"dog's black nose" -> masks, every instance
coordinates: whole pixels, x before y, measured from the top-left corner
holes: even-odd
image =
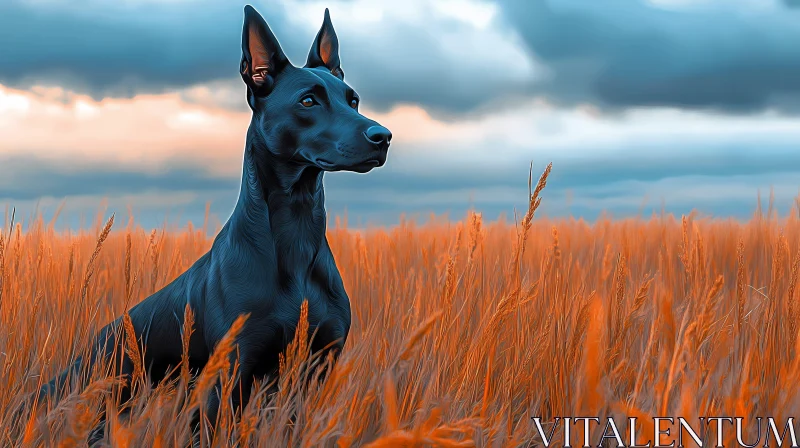
[[[382,146],[388,146],[391,141],[392,137],[392,133],[386,128],[382,126],[373,126],[368,128],[364,135],[371,143]]]

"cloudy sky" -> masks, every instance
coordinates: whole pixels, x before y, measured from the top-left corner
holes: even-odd
[[[251,2],[268,21],[290,59],[301,66],[328,6],[340,41],[342,68],[362,99],[361,112],[392,129],[394,137],[387,165],[368,174],[336,173],[325,175],[329,216],[348,214],[350,223],[394,224],[402,213],[426,217],[432,212],[458,218],[472,206],[491,218],[525,207],[529,162],[538,174],[549,161],[555,164],[542,209],[549,216],[573,215],[593,219],[604,210],[618,217],[661,211],[747,217],[753,212],[759,192],[766,201],[772,188],[779,211],[787,212],[800,187],[800,0],[336,0],[264,0]],[[238,194],[245,131],[251,119],[238,69],[243,4],[228,0],[121,0],[3,0],[0,4],[0,207],[16,206],[24,217],[36,208],[50,214],[65,198],[67,217],[92,216],[103,206],[126,217],[129,207],[143,224],[202,222],[207,202],[220,221],[227,219]]]

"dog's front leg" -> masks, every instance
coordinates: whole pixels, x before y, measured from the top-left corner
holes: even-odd
[[[347,330],[343,321],[339,318],[335,318],[331,317],[320,323],[312,334],[311,347],[311,353],[317,357],[317,368],[320,369],[319,376],[320,382],[324,382],[329,370],[333,368],[344,346],[347,335]],[[331,364],[326,364],[330,355],[331,359]]]
[[[235,412],[242,407],[246,406],[250,398],[254,372],[257,362],[257,358],[254,353],[245,346],[240,348],[229,356],[229,367],[227,375],[217,379],[211,390],[204,406],[204,413],[208,424],[207,428],[212,440],[218,423],[221,400],[227,398],[222,396],[222,381],[232,376],[235,364],[237,371],[236,379],[230,397],[232,407],[231,411]],[[199,431],[199,415],[195,415],[192,425],[196,438],[204,436]],[[195,440],[195,445],[200,441]]]
[[[255,375],[259,375],[278,370],[278,355],[284,345],[286,330],[282,324],[278,324],[251,317],[245,324],[235,344],[236,348],[229,356],[229,369],[226,378],[230,378],[235,364],[237,368],[237,376],[231,393],[232,413],[246,407],[249,402]],[[205,414],[212,432],[218,423],[220,404],[220,400],[228,397],[222,397],[221,379],[217,381],[205,404]],[[196,431],[199,427],[199,419],[195,419],[192,426]],[[194,433],[200,436],[199,432]]]

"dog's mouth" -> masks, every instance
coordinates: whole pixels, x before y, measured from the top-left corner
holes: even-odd
[[[315,162],[320,168],[333,171],[340,170],[344,170],[360,172],[365,172],[370,170],[375,167],[382,166],[386,159],[381,160],[377,155],[356,163],[348,163],[344,164],[340,163],[336,163],[323,159],[319,159]]]
[[[379,159],[375,158],[372,158],[360,163],[354,166],[358,166],[375,167],[380,166],[382,163]]]

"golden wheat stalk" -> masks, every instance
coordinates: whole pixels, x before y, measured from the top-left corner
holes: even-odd
[[[194,330],[194,315],[188,302],[185,307],[183,323],[182,338],[181,370],[181,379],[185,384],[189,384],[190,376],[189,353],[189,348],[191,336]]]
[[[5,247],[4,238],[2,234],[0,234],[0,304],[2,304],[3,291],[5,286]]]
[[[132,245],[131,236],[129,232],[126,235],[125,268],[124,266],[125,282],[125,289],[126,301],[130,299],[131,291],[131,255]]]
[[[233,352],[235,348],[235,342],[250,314],[243,314],[237,318],[223,337],[217,344],[202,371],[195,382],[195,386],[190,396],[190,402],[192,407],[197,407],[202,406],[214,382],[230,368],[230,356]]]
[[[132,363],[134,367],[131,380],[132,384],[135,382],[144,380],[144,371],[142,365],[143,359],[140,351],[138,339],[130,316],[127,312],[123,316],[123,326],[125,337],[125,351]]]
[[[422,340],[425,335],[429,333],[433,326],[443,314],[443,311],[439,311],[431,316],[416,329],[412,335],[408,339],[404,345],[397,359],[404,361],[409,359]]]
[[[89,284],[95,273],[95,263],[104,243],[110,232],[114,222],[114,214],[112,214],[101,231],[98,237],[95,249],[90,258],[86,269],[81,295],[81,303],[85,303],[86,297],[87,297]]]
[[[530,169],[528,182],[529,188],[529,195],[528,208],[522,220],[520,228],[518,232],[517,243],[513,258],[513,266],[515,267],[517,275],[519,275],[520,263],[525,251],[525,245],[535,212],[538,208],[541,202],[539,195],[546,185],[546,182],[552,168],[552,162],[545,169],[543,173],[540,177],[534,190],[531,192],[532,180],[532,164]]]

